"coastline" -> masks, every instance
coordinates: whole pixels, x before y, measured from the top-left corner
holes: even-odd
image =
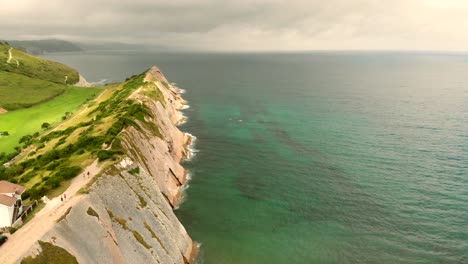
[[[180,118],[175,124],[175,126],[178,127],[186,123],[188,119],[182,111],[191,108],[187,101],[181,96],[186,93],[186,90],[179,87],[177,87],[175,83],[170,83],[170,87],[175,90],[181,103],[178,107],[176,111],[180,114]],[[197,137],[190,133],[183,131],[185,136],[184,149],[185,154],[180,162],[192,160],[198,151],[195,148],[195,144]],[[185,192],[189,187],[189,183],[191,179],[191,172],[185,169],[185,178],[186,180],[182,186],[180,194],[181,194],[177,204],[173,209],[177,210],[181,204],[185,201]],[[199,255],[202,244],[199,242],[192,240],[192,250],[189,261],[191,263],[195,263]]]
[[[52,208],[53,214],[48,210],[37,213],[39,218],[35,218],[13,235],[12,240],[3,246],[0,250],[11,249],[7,259],[2,259],[0,263],[19,263],[24,256],[36,256],[42,250],[37,241],[48,242],[69,252],[81,263],[93,263],[98,260],[102,263],[123,263],[127,262],[146,263],[194,263],[199,250],[200,244],[192,240],[174,212],[183,200],[184,192],[188,187],[191,173],[180,164],[188,158],[193,156],[192,149],[195,136],[181,131],[177,126],[186,118],[180,110],[184,109],[187,102],[183,99],[179,90],[164,84],[165,78],[155,66],[146,72],[148,78],[154,75],[155,79],[151,80],[162,93],[162,97],[150,97],[140,88],[131,97],[148,107],[149,113],[145,121],[154,124],[157,129],[140,125],[130,126],[119,132],[124,155],[121,160],[99,171],[86,168],[84,171],[96,171],[90,179],[80,174],[73,181],[84,181],[66,192],[70,195],[70,200],[63,204],[55,200],[46,208]],[[25,245],[19,237],[33,231],[33,234]],[[11,246],[22,244],[22,251],[13,250]],[[77,192],[84,188],[86,193]],[[85,116],[85,111],[77,114]]]
[[[175,122],[175,126],[178,128],[182,125],[186,123],[188,119],[182,111],[191,108],[187,101],[181,96],[186,93],[186,90],[176,86],[175,83],[170,83],[169,86],[177,94],[178,102],[176,109],[180,119]],[[184,161],[189,161],[195,156],[196,150],[194,147],[195,146],[196,136],[182,130],[185,138],[183,146],[184,151],[184,155],[179,162],[180,163]],[[184,168],[185,172],[184,178],[186,179],[181,188],[180,193],[176,206],[174,206],[173,210],[177,210],[181,204],[185,201],[185,192],[189,187],[189,183],[191,179],[191,172]],[[200,251],[201,243],[192,240],[191,252],[189,262],[193,264],[196,260]]]

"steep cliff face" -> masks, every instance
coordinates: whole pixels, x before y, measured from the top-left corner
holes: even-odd
[[[174,88],[167,81],[158,68],[154,67],[149,70],[145,79],[148,81],[154,81],[157,89],[161,91],[163,95],[162,100],[145,100],[142,95],[133,96],[138,100],[144,100],[145,105],[150,109],[153,114],[153,118],[147,121],[157,124],[159,131],[159,135],[155,137],[154,132],[143,129],[137,129],[134,127],[130,127],[121,134],[122,142],[128,154],[132,159],[137,161],[148,173],[154,177],[163,195],[172,207],[176,207],[181,196],[182,186],[186,181],[186,172],[180,164],[180,162],[186,154],[185,148],[190,139],[187,135],[178,130],[175,124],[179,123],[183,117],[177,110],[183,106],[183,100]]]
[[[176,127],[183,117],[178,111],[183,105],[183,100],[176,89],[169,85],[166,79],[157,68],[153,67],[147,73],[145,80],[154,83],[153,89],[159,89],[163,95],[156,99],[146,95],[148,90],[138,89],[130,97],[148,106],[152,115],[145,120],[155,124],[154,130],[144,126],[130,126],[119,134],[125,154],[122,160],[104,171],[89,188],[89,193],[67,212],[54,227],[40,240],[49,242],[66,250],[75,257],[79,263],[191,263],[197,248],[173,212],[180,198],[186,178],[186,170],[179,164],[186,154],[185,148],[190,138]],[[38,252],[39,248],[36,244],[30,253]]]

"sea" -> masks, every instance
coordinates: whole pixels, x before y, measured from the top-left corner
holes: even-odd
[[[49,54],[44,57],[76,67],[90,82],[116,82],[157,64],[170,81],[186,91],[183,96],[191,107],[183,111],[188,120],[180,129],[196,136],[192,158],[183,163],[191,175],[182,204],[175,212],[190,235],[200,246],[198,263],[214,264],[401,263],[468,263],[468,53],[365,52],[253,53],[162,53],[146,51],[88,51],[90,52]]]

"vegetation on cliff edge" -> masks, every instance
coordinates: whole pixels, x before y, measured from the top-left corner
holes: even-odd
[[[128,78],[124,83],[107,85],[105,91],[97,98],[91,101],[84,110],[72,118],[66,120],[56,130],[38,133],[22,138],[23,148],[30,152],[27,156],[25,150],[17,161],[7,167],[0,167],[0,179],[18,183],[26,186],[27,190],[23,195],[24,199],[30,198],[36,199],[44,195],[59,195],[67,186],[71,179],[79,174],[82,168],[97,158],[101,161],[108,161],[115,162],[123,153],[119,135],[122,130],[130,126],[142,131],[147,131],[154,135],[160,135],[159,131],[154,122],[154,117],[150,110],[139,100],[146,100],[142,96],[138,100],[128,98],[139,88],[146,89],[153,85],[143,82],[145,73]],[[156,94],[161,92],[157,89]]]
[[[30,256],[24,258],[21,262],[21,264],[74,264],[74,263],[78,264],[78,262],[74,256],[64,249],[48,242],[38,241],[38,242],[42,249],[42,252],[34,258]]]

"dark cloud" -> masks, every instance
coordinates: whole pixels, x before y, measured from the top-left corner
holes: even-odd
[[[45,1],[33,0],[18,0],[14,1],[3,1],[0,13],[2,20],[0,27],[0,39],[59,38],[84,41],[119,41],[123,42],[170,45],[191,48],[215,50],[288,50],[335,49],[466,49],[468,38],[463,31],[468,25],[468,4],[461,0],[399,0],[389,1],[367,0],[330,0],[326,1],[308,0],[252,0],[248,1],[238,0],[175,0],[121,0],[117,1],[103,0],[86,0],[74,1],[52,0]]]

